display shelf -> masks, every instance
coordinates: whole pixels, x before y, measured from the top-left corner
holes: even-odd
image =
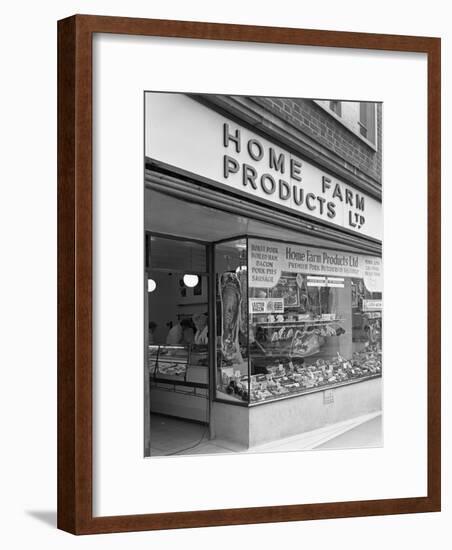
[[[249,407],[257,406],[287,399],[299,397],[305,395],[336,389],[341,387],[368,381],[380,378],[382,378],[382,374],[380,373],[350,379],[326,385],[319,385],[308,388],[304,388],[298,391],[290,391],[286,393],[258,400],[250,400],[248,404]]]
[[[252,321],[251,324],[263,327],[264,328],[294,328],[305,325],[310,325],[308,326],[317,325],[322,325],[336,323],[344,322],[346,319],[333,319],[329,320],[317,319],[305,319],[307,320],[297,321],[271,322],[264,322]]]
[[[184,347],[178,346],[161,346],[153,345],[149,346],[148,365],[151,375],[150,382],[189,387],[194,388],[208,388],[209,372],[207,357],[207,351],[200,351],[197,346],[194,351],[191,346]],[[176,367],[182,370],[177,373],[166,372],[172,370],[173,366],[179,366],[183,364],[183,369]],[[199,364],[200,360],[207,361],[205,365]],[[177,355],[172,355],[172,353],[177,353]],[[180,355],[184,352],[185,356]]]
[[[177,358],[175,359],[170,356],[159,356],[158,359],[159,364],[161,362],[175,364],[187,364],[187,361],[185,360],[176,360]],[[156,356],[152,356],[151,355],[149,359],[153,359],[155,357],[157,360],[157,357]]]
[[[275,399],[292,394],[300,394],[314,390],[327,389],[359,380],[381,376],[381,351],[375,350],[354,352],[352,359],[348,360],[339,357],[332,360],[319,359],[310,365],[297,363],[296,357],[294,360],[295,364],[291,364],[289,369],[281,365],[270,368],[266,367],[267,373],[257,373],[251,377],[250,388],[250,401],[266,401],[270,399]]]
[[[285,350],[278,350],[262,352],[262,355],[258,354],[259,353],[254,353],[253,349],[251,358],[260,358],[258,359],[265,358],[285,358],[288,360],[304,358],[306,356],[295,355],[297,354],[291,354]],[[320,353],[317,352],[309,356],[311,356]]]
[[[180,380],[170,379],[159,377],[154,377],[151,381],[151,388],[152,386],[152,381],[159,384],[163,384],[175,386],[171,391],[176,391],[175,385],[176,386],[191,388],[197,388],[208,389],[209,386],[208,383],[198,382],[192,382],[185,380]]]

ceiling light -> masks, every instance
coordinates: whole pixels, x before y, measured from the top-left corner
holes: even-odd
[[[198,275],[186,274],[183,277],[183,281],[186,286],[190,288],[195,287],[199,283],[199,279]]]
[[[149,278],[148,281],[148,292],[153,292],[156,288],[156,282],[151,278]]]

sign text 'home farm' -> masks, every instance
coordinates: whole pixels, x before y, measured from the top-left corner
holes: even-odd
[[[257,195],[262,196],[262,192],[267,199],[282,204],[286,201],[291,208],[295,207],[333,221],[336,217],[339,206],[348,208],[348,216],[343,222],[356,231],[363,227],[366,221],[365,216],[365,196],[326,175],[320,174],[317,193],[311,192],[306,192],[303,186],[304,170],[304,163],[298,158],[286,152],[279,151],[273,146],[265,146],[261,140],[256,137],[242,139],[241,129],[237,127],[231,128],[230,123],[223,123],[223,145],[227,152],[223,157],[223,175],[226,180],[234,174],[240,175],[243,187],[248,193],[255,191]],[[249,162],[242,162],[244,152],[247,156]],[[241,161],[233,156],[240,153]]]

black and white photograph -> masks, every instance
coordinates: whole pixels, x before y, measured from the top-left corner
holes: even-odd
[[[383,287],[382,244],[382,103],[350,100],[192,94],[148,91],[144,95],[144,239],[145,243],[144,304],[144,454],[148,457],[383,447],[382,335]]]

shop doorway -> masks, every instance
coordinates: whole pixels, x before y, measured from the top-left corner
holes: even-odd
[[[147,301],[146,307],[147,325],[147,357],[149,373],[148,385],[150,414],[169,417],[208,425],[210,412],[209,383],[209,299],[208,246],[204,243],[147,233],[146,237]]]

